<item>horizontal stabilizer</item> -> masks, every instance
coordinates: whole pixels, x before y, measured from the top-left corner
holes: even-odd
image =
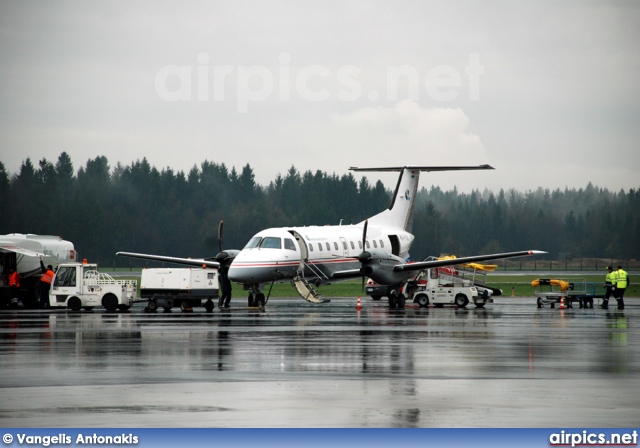
[[[439,171],[475,170],[495,169],[487,164],[474,166],[411,166],[389,167],[360,168],[358,167],[350,167],[350,170],[355,171],[382,172],[399,172],[404,169],[408,169],[418,171],[432,172]]]

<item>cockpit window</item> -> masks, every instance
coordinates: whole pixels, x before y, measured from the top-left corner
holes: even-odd
[[[259,243],[262,238],[258,236],[255,236],[248,242],[244,248],[245,249],[249,249],[257,247]]]
[[[295,251],[296,249],[295,245],[292,239],[288,239],[288,238],[284,240],[284,243],[285,249]]]
[[[260,243],[259,247],[261,248],[270,249],[281,249],[281,238],[275,237],[265,237]]]

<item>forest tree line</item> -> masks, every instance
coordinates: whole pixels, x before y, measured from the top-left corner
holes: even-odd
[[[357,180],[352,173],[339,175],[318,171],[299,172],[294,166],[265,186],[256,183],[253,168],[248,164],[239,170],[206,160],[188,172],[154,168],[145,158],[125,166],[119,162],[111,167],[106,157],[98,156],[76,170],[68,154],[63,151],[55,162],[43,158],[36,165],[27,157],[17,173],[8,173],[0,160],[0,233],[28,233],[58,235],[73,242],[81,257],[109,266],[129,266],[132,261],[115,256],[116,251],[142,252],[176,256],[208,257],[218,253],[218,222],[225,219],[223,247],[241,249],[253,234],[265,228],[285,226],[356,224],[389,206],[392,193],[379,181],[372,186],[364,176]],[[640,258],[640,190],[614,192],[589,184],[583,189],[519,191],[514,190],[458,192],[456,188],[446,192],[437,187],[421,188],[417,197],[411,232],[416,236],[411,253],[416,260],[430,255],[453,254],[459,256],[527,249],[548,250],[548,259],[556,259],[560,253],[572,258],[590,257],[620,259]],[[134,266],[145,262],[133,260]]]

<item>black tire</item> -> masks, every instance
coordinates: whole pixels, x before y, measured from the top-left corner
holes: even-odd
[[[397,301],[397,305],[398,309],[403,309],[405,308],[406,300],[406,296],[405,298],[404,294],[399,294]]]
[[[484,308],[485,304],[484,302],[477,302],[479,303],[475,303],[476,308]]]
[[[188,302],[184,301],[182,301],[180,305],[182,312],[191,312],[193,311],[191,306]]]
[[[157,310],[158,306],[155,300],[154,299],[150,299],[148,302],[147,307],[149,311],[154,312]],[[166,311],[166,308],[165,309]]]
[[[469,302],[468,298],[463,294],[457,294],[455,298],[455,303],[458,307],[463,308],[465,308]]]
[[[265,296],[263,293],[258,293],[255,300],[257,308],[258,307],[264,307],[266,303]]]
[[[68,308],[72,310],[73,311],[79,311],[82,307],[82,303],[80,299],[80,298],[74,296],[68,299],[67,304]]]
[[[381,300],[382,296],[376,295],[372,295],[371,297],[372,299],[378,301],[376,300]]]
[[[249,293],[248,298],[248,307],[254,307],[256,306],[254,297],[253,293]]]
[[[398,303],[398,295],[396,291],[390,291],[388,295],[389,308],[391,309],[395,309],[397,307]]]
[[[429,303],[429,299],[427,294],[421,293],[416,296],[414,300],[415,303],[419,303],[417,304],[422,308],[428,307]]]
[[[121,304],[117,306],[117,308],[122,311],[126,311],[130,309],[131,307],[132,306]]]
[[[206,312],[210,313],[212,312],[214,308],[214,304],[212,300],[210,299],[209,299],[204,303],[204,307],[206,311]]]
[[[110,293],[105,295],[102,299],[102,306],[108,311],[112,312],[116,310],[118,306],[118,301],[117,297],[113,294]]]

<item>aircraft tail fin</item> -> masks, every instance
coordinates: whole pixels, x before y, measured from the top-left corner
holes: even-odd
[[[401,228],[407,231],[411,220],[421,171],[445,171],[474,170],[495,169],[489,165],[480,165],[478,166],[438,166],[440,167],[420,166],[387,167],[375,168],[362,168],[352,167],[349,169],[353,171],[386,172],[400,172],[397,185],[392,198],[389,208],[369,218],[369,224]]]

